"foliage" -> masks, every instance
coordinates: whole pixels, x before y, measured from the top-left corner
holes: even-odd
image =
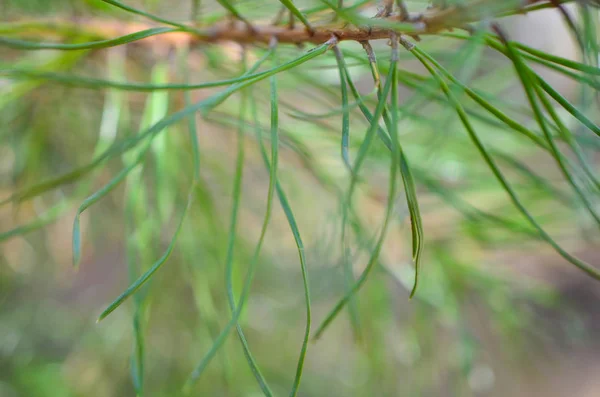
[[[600,279],[600,269],[572,253],[582,241],[598,244],[600,189],[594,158],[599,148],[598,13],[594,2],[540,1],[488,1],[466,0],[423,2],[387,1],[376,11],[373,2],[281,1],[279,14],[270,2],[218,0],[215,4],[146,1],[137,5],[110,0],[40,2],[29,0],[3,2],[5,20],[0,23],[0,148],[4,157],[1,204],[11,227],[0,230],[6,287],[24,285],[20,273],[41,283],[52,273],[41,264],[61,262],[66,254],[53,252],[62,219],[74,219],[71,242],[73,262],[83,273],[102,252],[116,246],[128,268],[129,284],[99,313],[99,323],[73,355],[74,386],[54,385],[55,395],[127,395],[131,383],[137,395],[210,394],[246,395],[259,390],[265,395],[396,395],[414,390],[439,391],[445,383],[425,378],[430,365],[440,366],[440,379],[456,375],[450,386],[459,395],[469,395],[468,378],[481,359],[475,333],[469,326],[470,300],[474,296],[507,340],[531,324],[526,305],[551,304],[557,297],[524,275],[486,265],[492,253],[527,252],[549,248],[594,280]],[[549,8],[561,13],[577,44],[580,60],[567,59],[514,41],[502,25],[505,17]],[[100,343],[102,356],[116,355],[117,368],[96,368],[109,381],[85,380],[76,360],[88,360]],[[28,395],[45,395],[29,377],[52,376],[56,368],[47,365],[19,380],[19,363],[10,366],[11,387]],[[19,270],[7,254],[20,244],[33,245],[36,268]],[[568,96],[544,77],[546,69],[565,77],[579,92]],[[428,349],[439,336],[448,340],[449,360]],[[123,374],[122,347],[131,343],[130,384]],[[398,322],[398,299],[412,297],[405,322]],[[6,310],[1,321],[24,325],[17,311]],[[398,355],[386,346],[400,335],[406,348]],[[404,361],[409,384],[398,385],[397,366]],[[92,283],[110,285],[99,295],[107,300],[115,287],[103,276]],[[227,343],[234,328],[243,349]],[[94,298],[87,308],[97,314],[102,304]],[[75,335],[82,322],[63,332],[65,338]],[[351,337],[339,315],[349,314]],[[4,298],[16,299],[8,288]],[[130,327],[132,337],[121,336]]]

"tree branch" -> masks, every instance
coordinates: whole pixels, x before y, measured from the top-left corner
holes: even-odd
[[[393,34],[420,35],[435,34],[445,30],[463,27],[467,24],[478,20],[478,15],[472,9],[458,6],[452,6],[442,9],[434,8],[405,20],[406,16],[402,13],[374,19],[372,25],[359,27],[346,23],[339,22],[315,27],[313,31],[309,31],[303,26],[275,26],[271,24],[252,24],[253,28],[249,29],[247,23],[240,21],[224,21],[208,27],[194,27],[192,31],[180,31],[144,39],[146,43],[160,42],[166,45],[173,45],[201,43],[212,43],[228,41],[244,44],[262,43],[267,45],[273,37],[283,44],[302,44],[307,43],[322,44],[334,36],[340,41],[354,41],[361,42],[389,38]],[[102,38],[112,37],[134,33],[155,26],[150,24],[98,19],[79,20],[75,21],[42,21],[16,22],[14,24],[24,24],[30,27],[28,34],[37,34],[46,37],[51,37],[62,31],[77,32]],[[557,3],[564,3],[575,0],[526,0],[526,5],[545,3],[551,6]],[[516,14],[525,10],[512,10]],[[499,15],[507,15],[505,11]]]

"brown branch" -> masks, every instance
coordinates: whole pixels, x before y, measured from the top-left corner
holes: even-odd
[[[203,43],[211,43],[229,41],[244,44],[269,43],[273,37],[281,44],[302,44],[306,43],[321,44],[334,37],[341,41],[355,41],[360,42],[390,38],[392,34],[419,35],[435,34],[448,29],[464,27],[468,23],[479,19],[463,7],[452,6],[443,9],[435,8],[404,21],[405,15],[396,14],[381,18],[377,21],[398,23],[398,27],[393,29],[374,23],[375,26],[358,27],[345,23],[336,23],[315,27],[314,32],[310,32],[303,26],[276,26],[269,24],[253,24],[253,30],[249,30],[247,24],[241,21],[221,22],[207,28],[194,28],[194,32],[174,32],[143,39],[147,43],[159,42],[165,45],[176,45]],[[60,31],[70,30],[105,38],[129,34],[153,27],[157,25],[109,20],[92,19],[80,20],[73,22],[58,21],[42,23],[38,21],[36,28],[29,30],[30,33],[38,32],[46,37]],[[546,2],[549,0],[526,0],[527,4]],[[569,1],[557,0],[561,3]]]
[[[143,39],[146,43],[161,42],[176,45],[186,43],[212,43],[230,41],[245,44],[261,43],[268,44],[273,36],[277,38],[278,42],[284,44],[301,44],[305,43],[322,44],[334,36],[340,41],[360,41],[381,39],[390,37],[391,29],[384,27],[359,27],[340,23],[323,26],[316,26],[313,35],[302,25],[296,25],[291,29],[289,25],[279,26],[260,24],[253,25],[255,31],[249,31],[245,23],[240,21],[223,21],[207,28],[195,27],[194,31],[184,32],[180,31],[167,33]],[[95,19],[80,19],[76,21],[56,20],[39,20],[14,22],[28,27],[25,34],[30,37],[64,37],[64,31],[70,36],[78,34],[93,36],[99,39],[114,38],[158,26],[155,24]],[[410,23],[411,29],[397,29],[398,33],[411,33],[415,31],[425,34],[423,22]],[[394,16],[383,20],[399,22],[398,18]]]

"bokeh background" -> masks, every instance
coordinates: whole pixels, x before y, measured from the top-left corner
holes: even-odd
[[[82,215],[83,255],[79,269],[72,268],[72,224],[78,204],[119,172],[127,158],[112,159],[81,180],[30,200],[0,207],[0,397],[135,396],[130,370],[135,337],[133,319],[141,320],[144,351],[144,396],[175,396],[230,317],[225,288],[225,267],[238,127],[246,123],[246,156],[240,217],[234,259],[234,286],[239,292],[260,231],[268,183],[250,121],[239,122],[240,95],[234,96],[203,119],[198,114],[202,183],[171,257],[139,295],[139,306],[131,299],[99,324],[95,318],[139,274],[165,253],[183,208],[193,171],[186,123],[177,123],[157,139],[146,162],[128,180]],[[402,83],[401,101],[417,100],[401,123],[402,139],[415,170],[425,225],[426,246],[420,290],[412,301],[408,299],[413,277],[406,203],[399,194],[392,227],[375,271],[352,303],[353,318],[346,309],[318,341],[309,343],[300,396],[600,396],[600,288],[539,241],[475,217],[464,216],[473,208],[520,221],[517,214],[468,141],[454,112],[422,93],[414,83]],[[0,75],[0,200],[33,184],[87,163],[99,150],[150,125],[185,105],[183,92],[129,92],[106,89],[86,89],[38,80],[13,79]],[[330,53],[279,77],[281,125],[280,179],[290,199],[305,244],[313,309],[313,330],[344,293],[346,278],[340,245],[340,191],[349,180],[339,156],[340,115],[309,117],[339,108],[339,80],[334,58]],[[289,393],[306,323],[302,279],[293,239],[281,208],[276,205],[242,324],[259,365],[276,395]],[[35,67],[41,70],[116,80],[168,82],[217,80],[239,76],[241,52],[236,44],[194,46],[187,52],[173,41],[156,39],[98,51],[21,51],[0,47],[0,67]],[[597,266],[600,260],[599,232],[571,196],[550,157],[482,121],[477,126],[489,144],[508,157],[503,165],[534,215],[571,252]],[[88,41],[83,32],[60,33],[60,26],[104,26],[112,32],[140,20],[99,1],[0,0],[0,34],[10,34],[10,22],[53,20],[55,35],[43,29],[18,30],[19,36],[43,40]],[[510,64],[487,48],[468,54],[471,63],[458,58],[463,44],[447,37],[423,38],[422,46],[469,84],[494,96],[504,107],[521,112],[519,120],[526,125],[533,123]],[[362,238],[356,237],[351,251],[354,278],[362,271],[382,219],[387,192],[388,156],[381,146],[370,152],[355,206],[361,222]],[[198,396],[261,396],[233,332],[191,391]],[[512,38],[551,53],[577,59],[577,49],[558,11],[544,11],[531,15],[506,18],[500,22]],[[147,0],[127,3],[164,17],[189,22],[191,2]],[[354,81],[364,94],[372,93],[373,81],[358,44],[343,44]],[[565,96],[576,102],[587,94],[574,81],[540,67],[539,71]],[[275,1],[236,1],[248,17],[269,21],[281,6]],[[269,83],[261,82],[249,94],[258,107],[259,127],[269,132]],[[368,126],[353,113],[352,132],[355,146]],[[401,69],[423,73],[409,54],[402,53]],[[374,44],[383,69],[389,60],[389,48],[382,42]],[[203,1],[199,15],[223,15],[217,4]],[[279,56],[290,59],[306,49],[283,46]],[[193,91],[192,100],[205,98],[223,88]],[[600,112],[592,104],[585,112],[597,123]],[[585,146],[592,161],[597,157],[597,142]],[[407,2],[412,10],[423,9],[425,2]],[[255,60],[263,49],[249,49],[248,57]],[[377,11],[374,4],[363,9],[368,16]],[[302,9],[315,3],[297,2]]]

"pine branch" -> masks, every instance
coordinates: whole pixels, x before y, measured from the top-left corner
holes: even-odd
[[[147,44],[159,42],[169,45],[204,43],[213,43],[229,41],[244,44],[267,44],[275,37],[280,44],[322,44],[334,36],[340,41],[354,41],[361,42],[389,38],[393,34],[404,34],[412,36],[437,34],[443,31],[464,28],[470,23],[479,20],[481,16],[477,9],[486,9],[490,1],[476,2],[472,7],[456,6],[429,9],[419,14],[407,16],[405,8],[401,6],[399,11],[388,15],[394,1],[388,1],[383,12],[378,13],[374,19],[364,19],[364,24],[360,26],[341,21],[319,26],[311,26],[312,30],[303,25],[276,26],[270,23],[253,23],[250,29],[247,21],[222,21],[206,27],[175,27],[173,32],[165,33],[155,37],[146,39]],[[56,37],[57,32],[75,32],[100,38],[105,38],[129,34],[157,26],[155,24],[96,19],[79,20],[75,21],[56,20],[52,21],[44,20],[15,21],[0,25],[0,31],[17,31],[18,26],[27,26],[29,36],[36,32],[38,36]],[[553,7],[576,0],[526,0],[526,8],[510,9],[500,6],[496,12],[497,16],[520,14],[528,11],[527,5]]]

